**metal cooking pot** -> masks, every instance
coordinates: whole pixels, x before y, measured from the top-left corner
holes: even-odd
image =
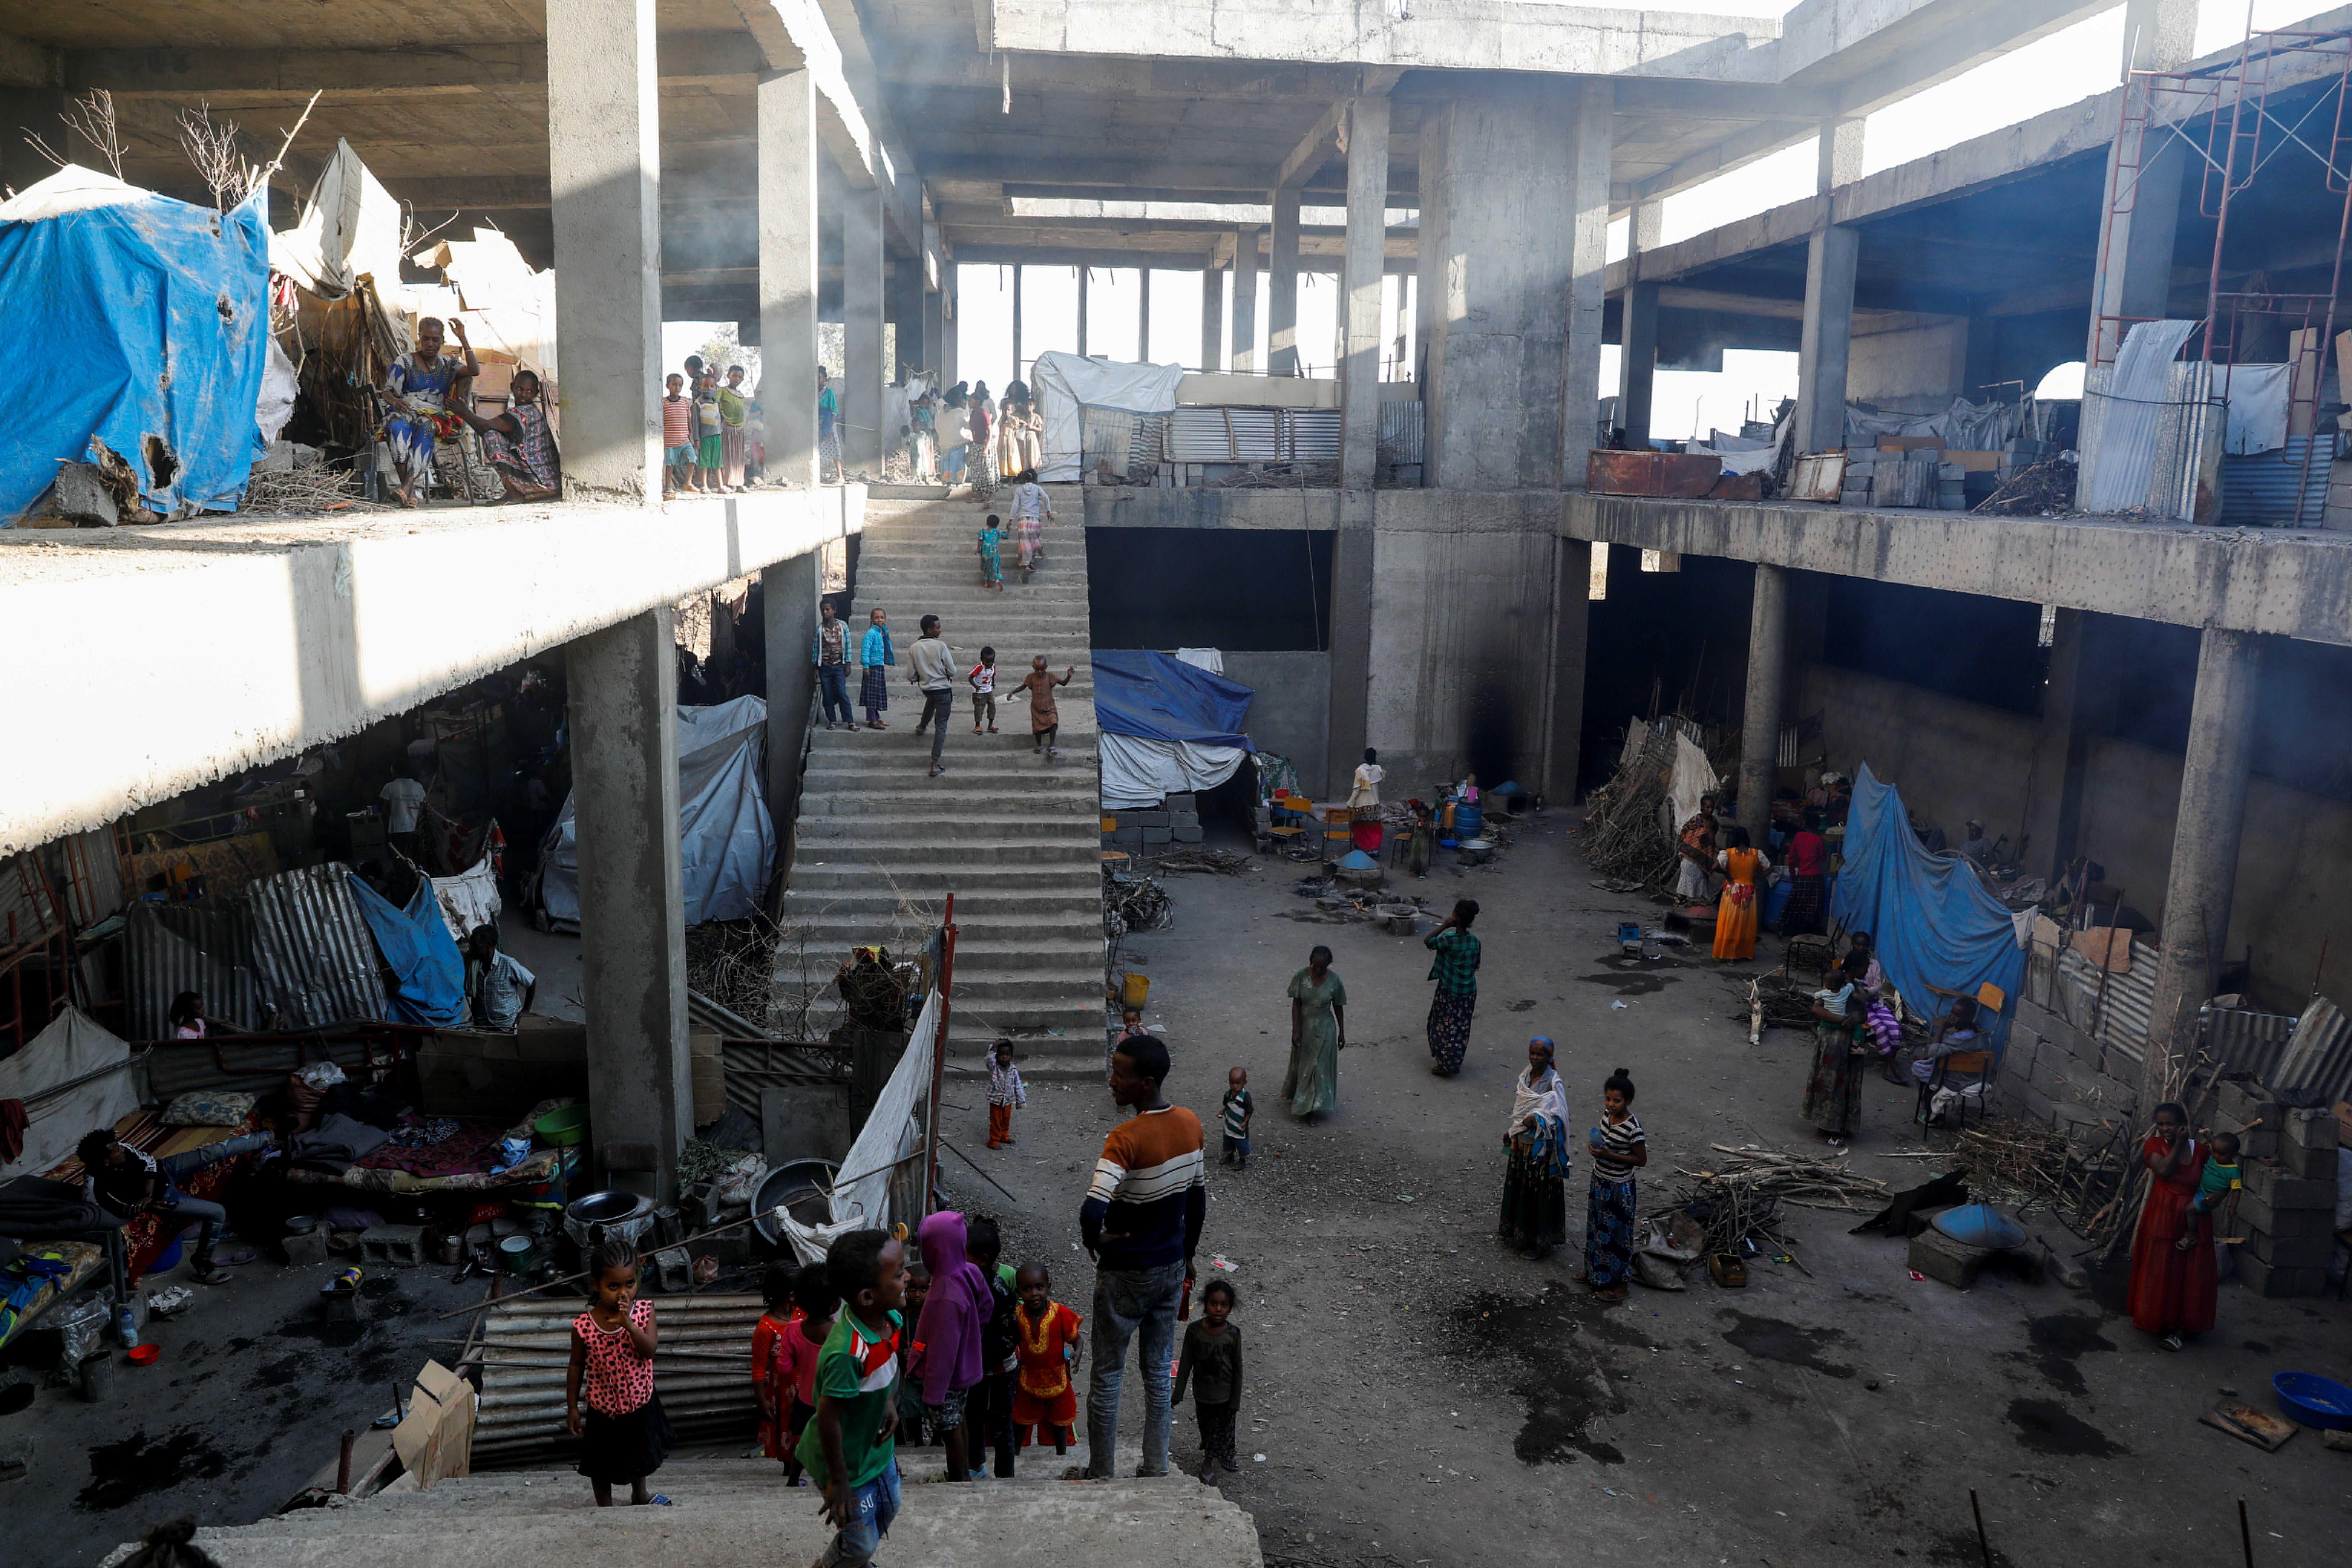
[[[563,1226],[566,1235],[584,1251],[593,1246],[593,1226],[602,1226],[606,1238],[638,1245],[644,1233],[654,1224],[657,1211],[651,1198],[616,1190],[594,1194],[571,1203],[564,1211]]]
[[[831,1221],[830,1192],[840,1167],[835,1163],[814,1158],[788,1162],[769,1172],[755,1193],[752,1207],[754,1227],[770,1245],[784,1245],[772,1211],[782,1206],[799,1223],[812,1226]]]

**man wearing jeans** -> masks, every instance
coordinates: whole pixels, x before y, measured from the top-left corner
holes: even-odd
[[[854,730],[856,723],[849,700],[846,676],[849,666],[845,628],[839,620],[832,598],[820,598],[821,623],[813,638],[812,658],[820,683],[825,728],[830,731],[836,727],[836,708],[839,722]]]
[[[169,1236],[193,1223],[199,1227],[192,1268],[194,1277],[207,1286],[226,1282],[231,1276],[215,1264],[215,1247],[228,1215],[220,1204],[179,1193],[173,1178],[269,1144],[266,1133],[245,1134],[161,1161],[120,1142],[110,1131],[100,1129],[84,1135],[77,1151],[84,1165],[86,1195],[108,1209],[131,1218],[147,1211],[158,1214],[159,1234]]]
[[[929,773],[935,776],[946,771],[940,758],[953,699],[954,660],[952,652],[941,637],[940,616],[926,614],[920,620],[921,636],[909,650],[908,679],[923,690],[925,706],[914,731],[919,737],[929,727],[932,734]]]
[[[1170,1371],[1181,1290],[1194,1279],[1194,1258],[1205,1215],[1203,1135],[1192,1111],[1166,1102],[1160,1090],[1169,1068],[1169,1050],[1160,1040],[1147,1037],[1120,1040],[1113,1056],[1110,1087],[1116,1102],[1139,1113],[1108,1133],[1080,1215],[1084,1242],[1097,1268],[1093,1311],[1093,1366],[1088,1398],[1089,1476],[1108,1479],[1114,1475],[1118,1406],[1127,1342],[1140,1331],[1139,1354],[1147,1394],[1140,1477],[1166,1476],[1171,1414]]]

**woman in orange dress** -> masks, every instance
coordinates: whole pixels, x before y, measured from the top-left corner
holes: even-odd
[[[1760,904],[1759,882],[1771,865],[1767,856],[1750,847],[1750,837],[1744,826],[1735,825],[1728,829],[1729,847],[1717,856],[1717,866],[1728,879],[1720,895],[1713,952],[1717,960],[1747,960],[1755,956]]]
[[[2198,1188],[2207,1152],[2204,1145],[2190,1137],[2183,1108],[2168,1101],[2155,1108],[2152,1132],[2144,1142],[2139,1153],[2152,1178],[2134,1237],[2128,1303],[2136,1328],[2158,1336],[2166,1350],[2182,1349],[2182,1333],[2209,1331],[2215,1323],[2218,1273],[2214,1248],[2208,1244],[2182,1251],[2174,1244],[2183,1236],[2189,1204]]]

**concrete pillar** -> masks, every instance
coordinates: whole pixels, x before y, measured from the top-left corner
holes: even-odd
[[[1152,269],[1146,267],[1139,269],[1139,289],[1137,358],[1139,363],[1150,363],[1150,295]]]
[[[1255,226],[1237,227],[1231,318],[1232,327],[1231,368],[1237,373],[1256,372],[1260,363],[1255,345],[1257,284],[1260,268],[1257,230]]]
[[[845,372],[839,398],[845,473],[881,473],[883,391],[888,368],[884,363],[884,287],[885,259],[880,189],[847,188],[843,201]]]
[[[677,1196],[676,1163],[691,1130],[676,713],[676,658],[672,612],[662,607],[575,640],[568,648],[568,684],[578,845],[582,978],[594,1148],[614,1185],[670,1202]],[[551,50],[563,29],[551,28]]]
[[[1605,140],[1612,90],[1606,82],[1505,86],[1428,107],[1422,126],[1418,298],[1429,485],[1478,489],[1552,489],[1581,481],[1597,392],[1607,189]],[[1571,426],[1577,434],[1572,465],[1562,443]]]
[[[804,738],[815,695],[810,648],[820,618],[818,605],[824,578],[821,550],[768,566],[761,574],[767,713],[766,792],[779,846],[788,842],[796,816]]]
[[[657,72],[653,0],[549,0],[546,10],[549,77],[566,85],[549,98],[548,121],[553,252],[556,259],[563,474],[568,497],[641,503],[659,496],[661,341]]]
[[[1204,373],[1215,373],[1222,367],[1221,349],[1223,325],[1223,288],[1220,269],[1205,267],[1202,272],[1201,336],[1199,361],[1196,369]]]
[[[1359,504],[1359,510],[1344,511],[1334,539],[1329,602],[1328,721],[1324,778],[1317,794],[1343,793],[1369,740],[1368,709],[1371,673],[1371,626],[1376,540],[1374,520],[1374,494],[1342,499]]]
[[[2134,321],[2164,318],[2168,312],[2171,266],[2184,180],[2189,170],[2189,150],[2179,136],[2150,134],[2145,138],[2137,172],[2116,166],[2117,145],[2111,144],[2105,184],[2099,268],[2094,277],[2092,321],[2084,357],[2093,365],[2110,362]],[[2174,71],[2192,58],[2198,0],[2126,0],[2121,67],[2128,91],[2144,102],[2145,89],[2128,86],[2132,71]]]
[[[960,288],[955,266],[943,267],[940,287],[942,326],[939,345],[941,383],[942,388],[953,385],[958,378],[958,336],[960,318]]]
[[[1272,221],[1269,237],[1268,373],[1277,376],[1296,376],[1301,374],[1301,357],[1297,336],[1297,301],[1299,273],[1299,217],[1302,195],[1297,188],[1274,190],[1271,194]],[[1385,147],[1383,143],[1381,163],[1385,167]]]
[[[1391,104],[1385,95],[1356,98],[1349,110],[1347,223],[1342,277],[1342,327],[1345,336],[1340,372],[1343,416],[1342,488],[1370,489],[1376,480],[1380,408],[1380,380]]]
[[[2121,74],[2127,78],[2132,71],[2171,71],[2185,64],[2193,57],[2193,44],[2199,9],[2198,0],[2126,0]]]
[[[946,293],[943,289],[929,290],[924,294],[923,315],[923,341],[930,358],[929,364],[924,368],[939,368],[944,358],[947,324],[945,313]],[[1018,375],[1017,366],[1013,374]]]
[[[1570,294],[1563,396],[1560,486],[1572,491],[1584,489],[1588,454],[1603,440],[1597,420],[1603,330],[1613,122],[1613,85],[1605,78],[1586,79],[1578,96],[1573,141],[1567,156],[1570,182]]]
[[[896,385],[908,374],[930,367],[930,347],[925,339],[923,326],[923,280],[921,258],[898,258],[894,271],[885,281],[885,320],[895,327],[895,343],[885,369],[887,381]],[[895,439],[896,431],[885,432],[886,438]]]
[[[1738,777],[1738,819],[1749,831],[1758,848],[1763,848],[1769,827],[1786,673],[1788,579],[1783,568],[1759,563],[1755,565],[1739,772]]]
[[[2247,792],[2262,644],[2252,634],[2208,627],[2202,634],[2161,924],[2161,941],[2143,1070],[2140,1111],[2143,1117],[2168,1092],[2178,1064],[2195,1044],[2200,1005],[2211,995],[2226,951]]]
[[[1843,447],[1847,374],[1852,338],[1853,291],[1858,257],[1859,231],[1848,226],[1832,226],[1815,230],[1809,241],[1804,309],[1801,336],[1796,437],[1801,453],[1825,451]]]
[[[1022,289],[1023,268],[1017,262],[1013,268],[1012,333],[1015,378],[1024,379],[1024,323]],[[942,391],[953,384],[952,381],[942,381]]]
[[[1590,615],[1590,578],[1593,543],[1564,537],[1558,539],[1552,611],[1549,743],[1542,792],[1550,803],[1566,805],[1575,801],[1580,765],[1580,743]]]
[[[2023,829],[2029,842],[2021,849],[2021,862],[2032,873],[2055,880],[2078,852],[2084,784],[2092,749],[2098,737],[2114,731],[2123,680],[2129,677],[2103,649],[2105,618],[2087,612],[2061,608],[2056,613],[2040,725],[2032,764],[2034,787]]]
[[[768,434],[768,474],[797,486],[818,483],[815,377],[818,362],[818,153],[813,76],[803,68],[765,76],[757,86],[759,276],[762,401]]]
[[[1636,202],[1629,214],[1628,282],[1622,302],[1620,374],[1616,426],[1624,432],[1627,447],[1639,449],[1650,441],[1654,394],[1659,284],[1641,280],[1643,258],[1659,247],[1662,238],[1663,201]]]
[[[1076,354],[1082,358],[1089,357],[1088,333],[1089,302],[1089,268],[1082,266],[1077,268],[1076,288]]]

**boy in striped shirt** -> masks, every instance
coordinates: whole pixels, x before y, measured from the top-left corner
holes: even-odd
[[[1091,1477],[1108,1479],[1113,1474],[1120,1388],[1129,1339],[1139,1335],[1139,1355],[1148,1395],[1140,1477],[1166,1476],[1171,1412],[1170,1370],[1179,1296],[1195,1277],[1193,1259],[1205,1215],[1203,1135],[1196,1115],[1162,1099],[1160,1088],[1170,1067],[1166,1044],[1148,1037],[1119,1041],[1113,1058],[1110,1088],[1117,1103],[1138,1113],[1108,1133],[1079,1218],[1085,1247],[1097,1265],[1092,1330],[1094,1353],[1088,1405]]]

